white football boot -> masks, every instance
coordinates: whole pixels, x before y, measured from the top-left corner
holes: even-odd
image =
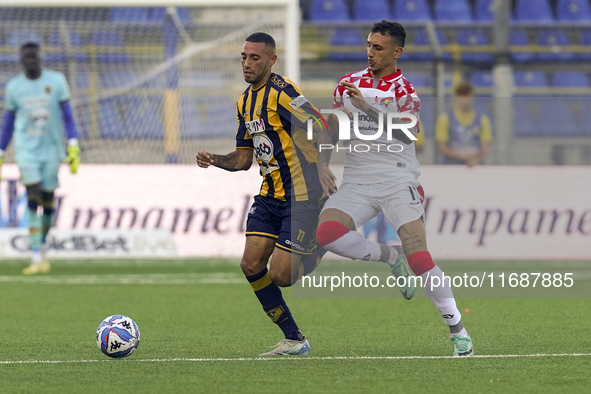
[[[259,356],[308,356],[310,353],[310,347],[307,338],[303,337],[305,338],[301,341],[287,339],[283,339],[273,347],[274,349],[266,353],[259,354]]]

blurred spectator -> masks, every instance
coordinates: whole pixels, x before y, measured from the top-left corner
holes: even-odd
[[[463,81],[454,90],[454,106],[453,110],[441,113],[438,117],[436,125],[435,136],[438,152],[442,156],[442,164],[465,164],[471,167],[482,163],[487,156],[492,138],[491,123],[489,117],[473,108],[474,96],[472,84]]]
[[[417,139],[415,142],[415,151],[416,153],[420,153],[424,150],[425,142],[425,134],[422,128],[417,136],[416,135]]]

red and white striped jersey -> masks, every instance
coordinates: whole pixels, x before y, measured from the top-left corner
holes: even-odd
[[[416,157],[414,143],[407,145],[396,139],[387,140],[385,129],[377,140],[362,140],[356,137],[351,129],[350,151],[347,147],[347,158],[345,163],[344,178],[343,182],[350,182],[364,184],[384,182],[388,178],[416,180],[420,174],[420,166]],[[419,114],[421,102],[413,86],[402,74],[399,70],[394,74],[381,78],[373,78],[368,69],[342,76],[334,92],[333,103],[333,108],[345,107],[352,113],[359,112],[358,121],[358,128],[360,133],[366,135],[376,135],[379,126],[353,105],[345,92],[347,88],[339,84],[344,81],[352,83],[359,88],[363,96],[369,104],[384,114],[384,130],[386,123],[385,113],[394,112],[414,114],[420,121]],[[399,145],[403,147],[401,151]]]

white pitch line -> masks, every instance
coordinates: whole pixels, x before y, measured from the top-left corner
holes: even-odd
[[[468,357],[440,356],[367,356],[353,357],[349,356],[305,357],[266,357],[218,358],[182,358],[160,359],[134,359],[116,360],[112,359],[96,360],[28,360],[0,361],[0,365],[29,364],[60,364],[83,363],[122,362],[150,362],[154,363],[159,362],[211,362],[234,361],[266,361],[289,360],[298,360],[302,361],[311,360],[418,360],[441,359],[472,359],[476,358],[480,359],[485,358],[530,358],[553,357],[570,357],[591,356],[591,353],[569,353],[565,354],[530,354],[520,355],[516,354],[510,355],[476,355]]]
[[[211,259],[213,260],[201,259],[197,260],[180,258],[162,259],[155,258],[151,259],[104,259],[98,258],[82,259],[67,259],[54,261],[48,256],[52,265],[57,267],[64,266],[91,267],[103,267],[108,266],[121,267],[154,266],[196,266],[200,267],[213,266],[232,266],[237,267],[239,264],[239,259]],[[31,261],[23,259],[21,263],[10,263],[13,264],[19,264],[24,266]]]
[[[246,282],[243,276],[233,273],[180,273],[178,274],[146,274],[96,275],[65,275],[57,276],[53,275],[33,276],[0,276],[0,283],[19,283],[34,284],[34,283],[63,285],[68,284],[121,284],[125,285],[130,284],[242,284]]]

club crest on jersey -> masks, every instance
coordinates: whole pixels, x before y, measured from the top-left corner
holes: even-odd
[[[254,139],[255,156],[264,163],[268,163],[273,157],[273,153],[274,147],[272,142],[266,135],[262,134],[255,134]]]
[[[263,107],[261,104],[259,107],[258,106],[255,112],[256,116],[261,117],[262,117],[262,113]]]
[[[51,92],[51,88],[52,87],[49,86],[45,87],[45,92],[48,94],[52,93]]]
[[[263,119],[259,118],[245,123],[246,128],[250,135],[260,133],[265,131],[265,124]]]

